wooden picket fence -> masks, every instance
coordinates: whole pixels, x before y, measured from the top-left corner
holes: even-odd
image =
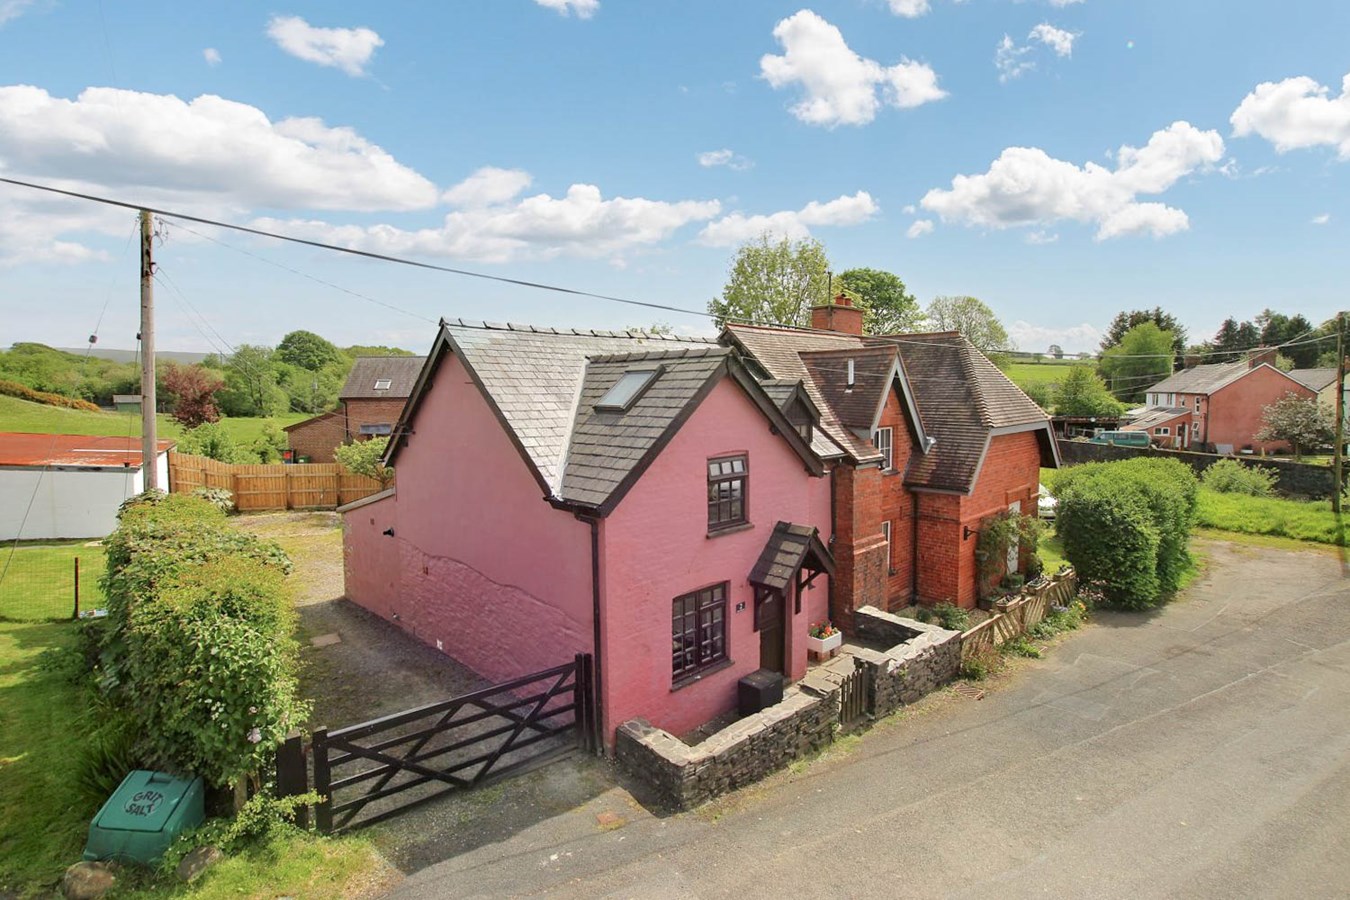
[[[1019,596],[997,607],[999,613],[962,633],[962,660],[983,652],[991,652],[997,647],[1024,634],[1047,616],[1054,606],[1067,606],[1077,593],[1077,576],[1071,569],[1042,584],[1028,588]]]
[[[385,489],[378,480],[348,472],[337,464],[229,464],[203,457],[170,452],[169,456],[170,488],[175,493],[189,493],[200,487],[221,488],[231,491],[240,512],[293,509],[331,509],[366,497]]]

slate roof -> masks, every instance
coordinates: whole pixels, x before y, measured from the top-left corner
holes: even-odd
[[[906,485],[965,493],[971,491],[993,432],[1044,429],[1043,457],[1054,459],[1047,414],[967,340],[955,332],[861,338],[837,333],[732,324],[724,330],[725,339],[740,346],[775,378],[808,376],[808,389],[822,411],[821,427],[859,463],[876,460],[880,455],[869,441],[854,433],[853,428],[870,428],[878,396],[857,386],[851,395],[843,394],[847,358],[855,359],[855,384],[860,385],[880,371],[883,359],[892,359],[898,351],[903,372],[912,392],[924,435],[935,440],[927,452],[913,453],[904,477]]]
[[[412,356],[394,357],[357,357],[339,396],[340,400],[359,399],[406,399],[411,393],[425,361],[424,357]],[[392,383],[387,390],[375,390],[375,384],[382,379],[387,379]]]
[[[1246,373],[1250,368],[1248,362],[1244,359],[1233,362],[1199,365],[1178,372],[1147,389],[1146,393],[1171,393],[1210,394]]]
[[[625,353],[591,357],[588,361],[567,449],[559,494],[563,499],[594,506],[602,505],[633,471],[639,462],[715,375],[723,369],[730,351],[716,345],[672,350]],[[629,408],[622,412],[598,412],[594,406],[625,372],[637,366],[643,368],[660,367],[660,374]]]
[[[1129,431],[1143,431],[1169,422],[1191,412],[1188,407],[1171,407],[1169,408],[1153,408],[1147,409],[1139,416],[1133,419],[1127,424],[1122,426],[1120,430]]]
[[[818,535],[817,528],[779,521],[772,532],[765,546],[750,573],[749,581],[754,584],[786,592],[809,554],[814,557],[818,566],[832,576],[835,569],[833,557]]]
[[[870,433],[878,410],[885,394],[891,384],[891,377],[896,358],[895,347],[856,347],[843,350],[807,351],[799,354],[817,387],[844,426]],[[849,359],[854,363],[854,382],[850,388],[847,371]]]
[[[1285,373],[1311,390],[1318,392],[1335,383],[1337,375],[1337,368],[1322,368],[1295,369]]]

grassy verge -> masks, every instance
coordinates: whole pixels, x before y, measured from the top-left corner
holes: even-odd
[[[80,608],[86,610],[103,606],[103,597],[98,582],[104,568],[104,552],[102,546],[87,546],[87,541],[31,545],[27,544],[0,546],[0,570],[5,570],[4,580],[0,584],[0,618],[27,621],[71,618],[74,609],[75,577],[75,559],[79,560]]]
[[[0,421],[5,431],[33,433],[136,437],[140,434],[138,413],[93,412],[60,408],[0,395]],[[248,445],[260,438],[264,424],[270,421],[280,428],[309,417],[307,413],[286,413],[272,418],[224,417],[221,421],[230,437],[237,443]],[[160,415],[157,420],[161,439],[173,439],[182,435],[182,428],[170,416]]]
[[[1202,528],[1253,535],[1271,536],[1334,545],[1345,545],[1345,530],[1331,510],[1329,501],[1298,501],[1269,497],[1256,497],[1234,494],[1223,494],[1202,488],[1200,492],[1197,525]]]
[[[1055,574],[1068,562],[1064,556],[1062,537],[1052,528],[1046,530],[1038,543],[1037,551],[1042,561],[1044,572],[1051,577]]]
[[[97,803],[91,803],[76,784],[84,745],[79,739],[88,702],[85,690],[60,673],[39,666],[41,651],[73,641],[75,625],[0,622],[0,848],[0,896],[49,896],[67,866],[79,860]],[[371,894],[398,877],[364,836],[328,840],[309,834],[295,834],[257,845],[216,865],[191,887],[151,873],[125,868],[111,897],[270,898],[280,896],[303,898],[351,897]]]

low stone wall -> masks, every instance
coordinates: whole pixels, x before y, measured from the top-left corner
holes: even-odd
[[[1067,465],[1101,461],[1111,461],[1134,458],[1139,456],[1176,459],[1190,466],[1198,475],[1214,463],[1224,459],[1235,459],[1243,465],[1268,467],[1279,473],[1276,488],[1280,493],[1322,499],[1330,496],[1334,483],[1334,474],[1330,467],[1256,456],[1231,456],[1154,448],[1135,448],[1059,439],[1058,448],[1062,461]]]
[[[782,702],[740,720],[693,747],[642,719],[629,720],[617,730],[616,757],[623,766],[654,789],[664,803],[678,809],[692,808],[722,794],[754,782],[797,759],[820,750],[832,742],[839,725],[842,684],[861,667],[869,685],[868,710],[874,718],[890,714],[903,704],[911,703],[955,677],[960,663],[960,633],[890,615],[870,606],[854,612],[861,634],[900,636],[898,644],[883,652],[858,647],[809,671],[801,681],[786,688]]]

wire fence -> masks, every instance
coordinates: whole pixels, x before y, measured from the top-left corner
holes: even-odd
[[[98,583],[104,568],[104,550],[98,541],[77,541],[0,545],[0,571],[4,572],[0,585],[0,619],[36,621],[76,618],[80,613],[104,607],[103,596]]]

